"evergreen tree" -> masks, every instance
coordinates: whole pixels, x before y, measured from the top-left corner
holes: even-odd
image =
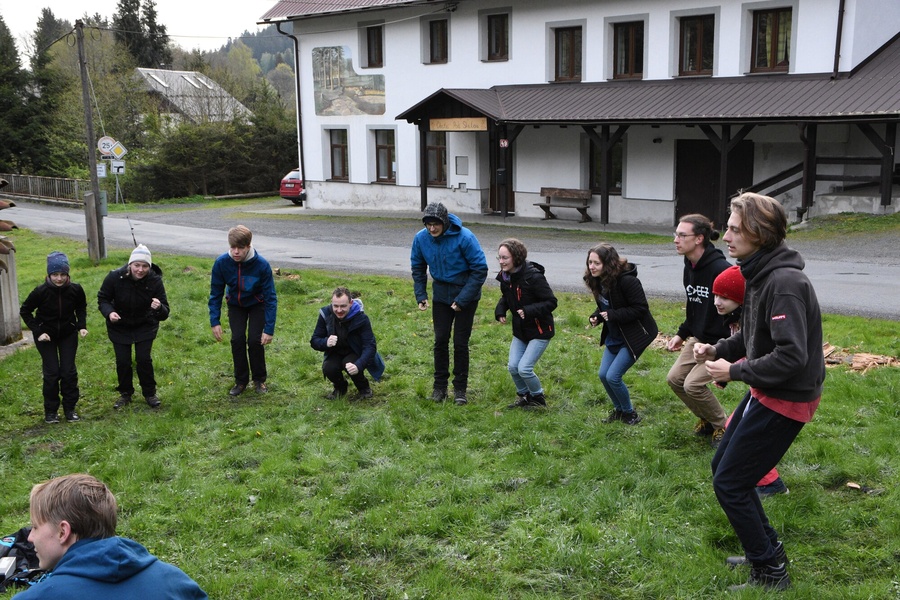
[[[116,11],[113,17],[112,25],[115,30],[115,39],[124,45],[136,61],[140,60],[146,42],[146,38],[141,19],[140,0],[119,0]]]
[[[146,40],[143,46],[141,56],[137,57],[139,66],[151,68],[158,68],[162,65],[172,66],[172,52],[169,46],[166,26],[157,22],[157,12],[154,0],[147,0],[142,13],[142,26]]]
[[[0,17],[0,172],[20,172],[22,168],[22,152],[27,143],[23,133],[28,123],[28,117],[24,91],[28,88],[28,74],[22,69],[18,51],[14,39],[1,15]]]

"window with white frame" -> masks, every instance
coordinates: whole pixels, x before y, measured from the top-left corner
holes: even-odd
[[[750,72],[785,72],[789,70],[792,20],[792,8],[778,8],[769,10],[758,10],[753,12],[753,29]]]
[[[331,166],[331,180],[346,181],[349,179],[348,161],[348,137],[346,129],[329,130]]]
[[[375,153],[376,181],[383,183],[396,183],[395,133],[394,129],[387,129],[385,130],[374,130],[375,140]]]

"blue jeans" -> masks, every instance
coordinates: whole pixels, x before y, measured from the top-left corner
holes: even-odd
[[[630,352],[626,346],[623,345],[613,349],[607,346],[604,351],[598,375],[607,393],[615,408],[623,412],[629,413],[633,411],[628,388],[624,384],[622,379],[624,375],[635,362]]]
[[[534,339],[526,343],[513,335],[509,351],[508,369],[513,380],[518,394],[523,395],[529,393],[533,396],[544,393],[540,381],[534,373],[534,366],[549,344],[550,339]]]

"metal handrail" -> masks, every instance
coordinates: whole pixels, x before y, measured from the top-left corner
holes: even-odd
[[[62,178],[0,173],[0,178],[5,179],[10,183],[1,190],[3,194],[52,199],[79,203],[83,203],[83,194],[91,189],[90,181],[70,178]]]

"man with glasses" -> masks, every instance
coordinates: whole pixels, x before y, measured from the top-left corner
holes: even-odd
[[[419,310],[428,310],[427,280],[429,271],[432,278],[432,316],[435,338],[433,350],[434,356],[434,383],[431,398],[436,402],[442,402],[447,398],[450,375],[449,366],[449,344],[452,331],[454,356],[453,375],[454,400],[457,405],[466,405],[469,364],[469,351],[468,344],[482,288],[487,276],[488,269],[485,255],[475,235],[465,227],[457,216],[449,213],[442,203],[431,203],[426,206],[423,218],[424,228],[417,233],[412,244],[411,265],[415,295]]]
[[[709,386],[712,380],[705,367],[694,359],[693,348],[696,343],[714,344],[720,339],[728,337],[730,332],[715,307],[712,291],[713,282],[720,273],[730,266],[721,250],[711,243],[720,236],[708,218],[698,213],[681,216],[674,235],[675,252],[684,257],[683,281],[686,295],[685,319],[667,345],[669,352],[681,351],[667,376],[667,382],[674,392],[697,417],[694,433],[699,436],[710,436],[710,443],[713,448],[717,448],[725,432],[726,413]]]

